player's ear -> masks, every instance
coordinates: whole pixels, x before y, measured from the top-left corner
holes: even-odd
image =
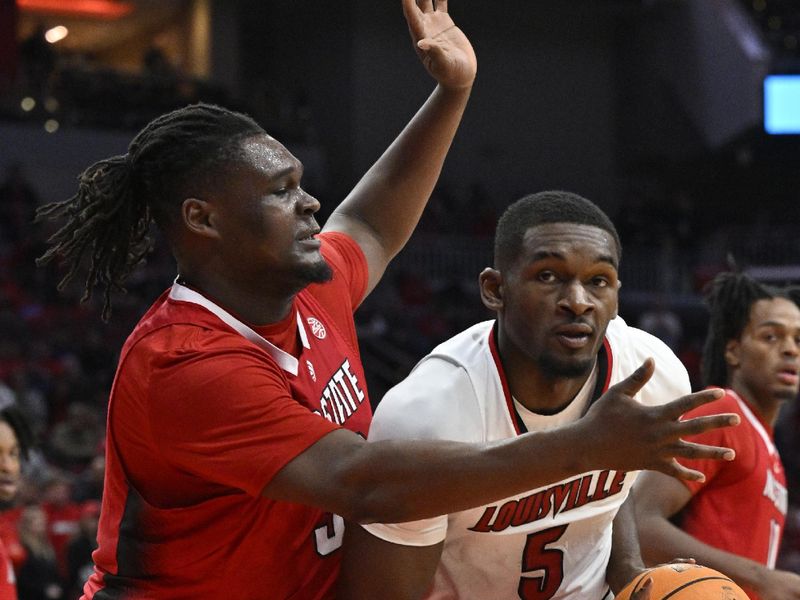
[[[216,218],[215,205],[211,202],[205,200],[194,198],[186,198],[181,205],[181,218],[186,229],[195,234],[205,237],[218,237],[218,232],[216,228]]]
[[[503,308],[503,301],[502,297],[503,291],[503,280],[501,272],[493,268],[487,267],[479,274],[479,283],[481,298],[484,305],[489,309],[496,312]]]
[[[739,354],[740,346],[739,341],[735,339],[731,339],[726,343],[724,355],[726,363],[731,367],[735,367],[739,366],[740,362]]]

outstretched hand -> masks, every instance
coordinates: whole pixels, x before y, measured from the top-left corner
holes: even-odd
[[[415,48],[426,69],[441,86],[448,88],[463,88],[472,86],[477,70],[477,60],[470,42],[461,30],[456,26],[448,13],[447,0],[403,0],[403,9]]]
[[[686,442],[682,438],[717,428],[739,424],[738,415],[728,413],[681,420],[681,416],[692,409],[722,397],[724,392],[719,389],[709,389],[684,396],[660,406],[645,406],[632,399],[651,378],[655,368],[653,359],[647,359],[633,374],[613,386],[597,400],[583,419],[587,434],[598,454],[598,459],[609,468],[621,470],[634,470],[649,469],[685,480],[704,480],[704,475],[698,471],[687,468],[677,462],[676,457],[699,459],[707,458],[733,460],[735,453],[731,449]]]

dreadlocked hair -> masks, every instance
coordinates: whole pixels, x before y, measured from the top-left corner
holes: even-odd
[[[37,212],[37,222],[47,218],[66,218],[66,223],[48,240],[51,246],[36,262],[40,267],[58,256],[69,268],[57,286],[60,291],[72,280],[88,256],[89,264],[82,302],[89,300],[96,285],[103,288],[102,318],[107,321],[111,310],[111,295],[113,291],[125,292],[124,283],[133,270],[144,261],[154,244],[150,231],[153,222],[163,230],[175,221],[181,201],[192,195],[201,196],[205,185],[212,183],[222,168],[243,156],[240,143],[243,139],[266,133],[251,117],[218,106],[200,103],[179,109],[154,119],[133,138],[126,154],[105,159],[90,166],[80,175],[77,194],[66,200],[42,206]]]
[[[705,293],[705,300],[710,312],[710,319],[702,357],[702,381],[705,386],[721,386],[728,385],[729,379],[728,365],[725,359],[725,351],[728,341],[740,338],[750,318],[750,314],[753,304],[762,299],[786,298],[800,306],[800,286],[777,287],[761,283],[746,274],[738,272],[724,272],[715,277],[707,287]]]

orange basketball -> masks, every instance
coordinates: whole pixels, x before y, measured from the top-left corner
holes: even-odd
[[[735,583],[725,575],[715,570],[700,565],[679,563],[674,563],[657,567],[638,576],[632,581],[616,596],[616,600],[629,600],[635,592],[641,589],[648,576],[652,578],[653,582],[651,587],[650,600],[727,600],[748,600],[746,593]]]

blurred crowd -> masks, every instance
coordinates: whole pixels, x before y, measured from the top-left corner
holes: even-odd
[[[112,324],[103,324],[94,305],[78,303],[82,290],[67,286],[64,293],[57,293],[58,269],[34,268],[35,258],[42,253],[50,229],[33,224],[34,210],[41,203],[19,167],[12,167],[0,184],[0,406],[16,403],[27,418],[38,443],[23,469],[23,480],[15,502],[0,508],[0,535],[15,567],[20,599],[27,600],[77,598],[91,561],[100,506],[104,468],[104,436],[106,401],[123,338],[145,305],[141,299],[152,290],[134,290],[134,298],[123,298]],[[157,256],[150,268],[159,269]]]

